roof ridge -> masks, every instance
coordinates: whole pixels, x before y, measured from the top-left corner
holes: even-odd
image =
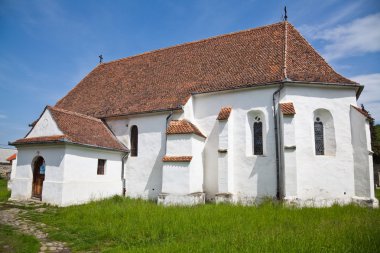
[[[48,106],[47,105],[48,109],[49,109],[57,111],[64,113],[69,114],[80,117],[99,122],[103,123],[102,122],[100,119],[87,115],[76,112],[66,110],[61,108]]]
[[[189,42],[182,43],[172,46],[161,48],[146,52],[118,59],[101,64],[99,65],[105,65],[121,61],[132,59],[136,57],[167,50],[170,49],[179,47],[184,46],[200,43],[220,38],[232,36],[238,34],[262,29],[279,25],[283,23],[285,21],[283,21],[275,23],[266,25],[258,27],[251,28],[239,31],[223,34],[213,36],[203,39],[201,39]]]
[[[283,70],[284,80],[286,80],[288,79],[287,72],[287,44],[288,38],[287,23],[289,22],[285,21],[284,22],[284,41],[283,62]]]

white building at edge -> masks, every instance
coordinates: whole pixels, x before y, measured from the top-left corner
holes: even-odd
[[[16,166],[11,175],[12,199],[20,200],[37,198],[44,202],[64,206],[86,202],[115,195],[157,200],[158,203],[187,205],[204,203],[208,201],[250,204],[267,197],[278,198],[303,206],[328,206],[334,203],[345,203],[355,202],[377,207],[378,201],[374,195],[373,167],[368,115],[356,105],[363,86],[345,78],[334,71],[289,22],[282,22],[266,26],[166,48],[106,63],[101,63],[53,107],[47,106],[26,136],[11,143],[18,149]]]

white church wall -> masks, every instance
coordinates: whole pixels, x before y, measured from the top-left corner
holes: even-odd
[[[297,174],[296,151],[295,126],[294,116],[281,116],[282,124],[282,128],[283,136],[282,134],[283,141],[282,145],[284,151],[282,159],[283,163],[283,172],[281,176],[282,179],[283,193],[285,199],[294,199],[297,195]]]
[[[15,160],[13,160],[11,170],[10,179],[8,183],[8,190],[11,190],[12,188],[12,182],[15,177],[16,173],[17,165],[17,156]]]
[[[296,113],[294,118],[295,122],[295,130],[297,170],[297,187],[298,197],[305,200],[312,199],[317,202],[321,199],[326,200],[330,200],[349,201],[350,197],[354,196],[353,150],[351,143],[350,116],[350,104],[356,104],[356,95],[353,89],[342,89],[298,86],[300,87],[286,87],[283,92],[282,101],[292,101],[295,107]],[[335,155],[316,155],[314,143],[314,112],[320,109],[327,110],[332,116],[334,124],[336,151]]]
[[[122,194],[121,165],[121,159],[124,153],[100,149],[89,148],[80,146],[71,145],[67,145],[65,155],[64,175],[62,189],[62,200],[61,205],[66,205],[82,203],[91,200],[99,199]],[[97,175],[98,159],[102,159],[106,160],[104,171],[104,175]]]
[[[233,140],[232,138],[233,134],[233,122],[232,117],[227,120],[219,121],[219,129],[218,162],[218,195],[222,194],[216,202],[221,202],[228,201],[224,199],[224,194],[228,193],[229,194],[234,192],[233,187],[233,177],[234,179],[233,170],[233,148],[232,144]]]
[[[167,135],[167,150],[166,155],[171,156],[192,156],[192,140],[193,138],[191,134],[175,134],[171,135]]]
[[[46,166],[45,175],[42,192],[42,201],[57,204],[61,203],[61,188],[55,184],[63,181],[63,173],[65,149],[63,145],[34,145],[32,146],[22,146],[18,147],[18,155],[16,172],[12,181],[12,188],[11,199],[25,200],[31,198],[32,194],[33,168],[33,162],[36,157],[41,156],[44,158]]]
[[[50,112],[47,108],[33,128],[31,132],[27,135],[28,139],[30,137],[49,136],[58,135],[63,135],[63,132],[59,129]]]
[[[203,192],[203,170],[204,172],[203,156],[202,152],[204,148],[204,138],[201,137],[193,134],[192,137],[192,160],[190,166],[190,193],[201,192]]]
[[[274,179],[276,178],[274,133],[272,127],[267,127],[264,134],[264,139],[266,148],[266,152],[261,156],[253,155],[246,147],[252,147],[252,138],[248,135],[252,122],[250,122],[249,112],[257,111],[261,112],[264,117],[265,126],[273,126],[272,107],[272,94],[278,87],[267,87],[264,88],[237,90],[229,92],[225,92],[196,95],[193,99],[195,118],[195,124],[201,128],[204,133],[208,137],[205,144],[204,155],[205,160],[204,183],[204,187],[208,199],[213,199],[215,194],[218,193],[218,154],[219,132],[217,116],[221,108],[227,106],[231,106],[233,111],[228,120],[233,122],[234,126],[231,135],[231,147],[228,151],[232,159],[234,169],[233,174],[234,181],[233,185],[234,191],[241,201],[248,202],[257,197],[271,196],[275,196],[276,192],[276,183]]]
[[[161,192],[162,188],[162,170],[163,164],[162,159],[165,154],[166,130],[166,118],[171,112],[165,113],[149,114],[132,116],[128,118],[108,120],[107,123],[118,139],[128,147],[130,147],[130,128],[135,124],[138,128],[138,157],[129,157],[125,165],[126,191],[126,195],[130,197],[156,199]]]
[[[351,107],[351,113],[350,111],[351,120],[351,124],[352,144],[354,151],[354,168],[355,190],[355,196],[361,198],[374,198],[374,188],[372,174],[373,176],[373,168],[372,155],[370,155],[371,148],[370,144],[370,140],[369,125],[365,117],[355,109]]]
[[[193,97],[190,97],[186,103],[183,107],[183,115],[182,113],[181,118],[187,119],[188,121],[193,122],[194,118],[194,112]]]
[[[163,168],[163,185],[162,192],[175,195],[185,195],[191,193],[190,186],[190,169],[189,162],[165,162]]]
[[[71,145],[57,144],[59,145],[46,145],[18,146],[18,155],[16,172],[12,181],[12,199],[26,200],[32,197],[33,167],[33,163],[36,157],[40,156],[44,158],[46,166],[45,175],[42,190],[42,201],[48,203],[63,206],[87,202],[93,199],[103,198],[122,193],[121,172],[121,153],[117,152]],[[105,175],[97,175],[97,167],[98,159],[103,159],[107,160],[105,168]]]

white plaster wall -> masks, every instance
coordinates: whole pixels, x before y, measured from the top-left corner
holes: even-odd
[[[121,141],[128,147],[130,147],[130,129],[133,125],[137,125],[139,134],[138,139],[138,157],[129,157],[125,165],[126,191],[126,195],[135,198],[139,197],[143,198],[156,199],[162,190],[162,170],[163,164],[162,159],[165,153],[166,131],[166,118],[170,112],[167,113],[151,114],[132,116],[130,118],[109,120],[107,122],[111,129],[120,141]]]
[[[82,203],[91,200],[99,199],[122,194],[121,167],[121,159],[124,153],[99,149],[95,149],[72,145],[67,145],[66,148],[65,163],[63,176],[62,195],[62,201],[61,205],[66,205]],[[97,175],[98,158],[106,160],[104,175]],[[60,181],[55,183],[60,183]]]
[[[63,178],[63,174],[65,150],[64,145],[48,145],[44,146],[35,145],[31,146],[22,146],[18,147],[18,155],[16,172],[12,181],[12,188],[11,199],[25,200],[31,198],[32,190],[33,171],[32,167],[34,158],[41,155],[44,158],[46,166],[45,177],[42,193],[42,201],[57,204],[61,202],[61,187],[50,187],[56,182],[62,182]]]
[[[354,157],[354,167],[355,189],[355,195],[359,197],[365,197],[369,198],[373,197],[371,190],[373,187],[373,185],[369,183],[374,181],[370,179],[373,173],[370,173],[371,167],[369,156],[370,146],[368,145],[368,141],[370,145],[370,139],[368,139],[367,134],[367,128],[369,128],[366,118],[355,109],[351,107],[351,113],[350,111],[351,120],[351,124],[352,144],[354,151],[353,155]]]
[[[232,124],[233,122],[232,119],[227,121],[219,121],[219,146],[218,144],[220,150],[218,154],[218,193],[232,193],[233,191],[233,147],[229,144],[232,143]],[[225,149],[228,152],[224,152]]]
[[[168,135],[167,138],[167,150],[166,155],[171,156],[192,156],[192,134],[177,134],[173,135]]]
[[[181,118],[187,119],[188,121],[193,122],[194,120],[194,112],[193,97],[190,97],[186,103],[183,107],[183,113]]]
[[[351,143],[350,114],[350,104],[356,104],[356,95],[354,89],[344,89],[313,87],[286,87],[282,93],[282,101],[292,101],[295,107],[296,113],[294,117],[295,123],[296,156],[297,178],[297,187],[298,197],[302,199],[348,199],[354,195],[354,190],[353,149]],[[322,108],[328,110],[331,114],[334,120],[336,147],[336,152],[335,156],[330,156],[326,155],[320,156],[315,155],[314,142],[314,111]]]
[[[13,160],[11,170],[10,179],[8,183],[8,190],[11,190],[12,188],[12,182],[15,177],[16,173],[17,165],[17,156],[15,160]]]
[[[204,138],[197,135],[192,134],[192,159],[190,165],[190,193],[199,192],[203,192],[203,170],[204,172],[203,156],[202,152],[204,148]]]
[[[285,198],[293,198],[297,196],[297,176],[296,151],[295,128],[295,124],[294,126],[295,121],[293,116],[283,116],[282,119],[283,124],[282,126],[283,136],[282,134],[283,140],[283,148],[284,152],[283,159],[283,165],[282,167],[283,171],[282,175],[282,180],[283,190],[282,191]]]
[[[373,155],[373,151],[371,145],[371,135],[369,122],[367,119],[365,122],[365,127],[367,143],[368,157],[368,161],[369,165],[368,169],[369,177],[369,186],[368,184],[369,190],[369,198],[374,199],[375,199],[375,194],[374,175],[374,170]],[[376,207],[380,206],[379,205],[379,204],[377,199]]]
[[[176,195],[177,194],[189,194],[191,190],[190,189],[190,169],[189,162],[165,162],[163,169],[163,185],[162,192]]]
[[[40,156],[44,158],[46,166],[45,177],[43,184],[42,197],[42,201],[48,203],[63,206],[87,202],[93,199],[103,198],[122,193],[121,172],[121,153],[117,152],[88,148],[80,146],[58,144],[60,145],[44,145],[22,146],[18,147],[18,155],[16,172],[12,181],[12,199],[31,199],[33,174],[32,164],[35,157]],[[97,167],[98,159],[107,159],[105,175],[97,175]]]
[[[228,126],[227,121],[219,121],[219,142],[218,149],[227,149],[228,147]]]
[[[36,124],[31,131],[27,136],[27,138],[31,137],[48,136],[59,135],[63,135],[63,132],[59,129],[50,112],[47,108]]]
[[[250,125],[249,127],[248,113],[252,111],[259,111],[263,113],[265,126],[273,126],[272,107],[272,95],[277,87],[265,87],[267,88],[248,89],[237,91],[198,95],[193,97],[194,111],[195,114],[194,123],[201,128],[204,134],[208,137],[205,144],[204,155],[205,163],[204,180],[204,188],[207,199],[213,199],[215,194],[218,193],[218,156],[219,130],[217,116],[221,108],[225,106],[232,106],[233,113],[229,116],[228,122],[233,121],[234,127],[229,135],[231,146],[228,151],[228,155],[231,156],[231,164],[233,164],[233,182],[234,192],[239,195],[248,197],[263,196],[275,196],[276,192],[276,178],[274,133],[272,127],[267,127],[264,139],[266,150],[264,156],[256,156],[247,150],[247,146],[252,146],[252,139],[248,136]]]

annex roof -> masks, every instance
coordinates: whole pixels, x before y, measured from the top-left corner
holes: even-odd
[[[166,132],[167,132],[168,135],[177,134],[195,134],[204,138],[206,138],[206,136],[202,134],[202,133],[195,125],[188,121],[184,119],[182,120],[174,120],[170,121]]]
[[[284,116],[285,115],[292,115],[296,114],[296,112],[294,106],[292,102],[289,102],[285,103],[280,103],[280,109]]]
[[[63,109],[47,106],[46,109],[49,110],[59,129],[62,131],[63,135],[32,137],[27,137],[14,141],[12,145],[45,143],[55,143],[62,142],[80,144],[93,147],[124,151],[128,150],[124,145],[120,143],[104,123],[99,119],[89,116],[74,112],[71,112]]]
[[[9,156],[6,160],[8,161],[12,161],[16,159],[17,157],[17,153],[12,154],[14,155]]]
[[[230,107],[222,107],[218,115],[217,120],[227,120],[229,118],[232,108]]]
[[[162,160],[164,162],[190,162],[192,160],[192,156],[164,156]]]
[[[166,48],[98,65],[64,97],[58,101],[55,107],[100,118],[139,113],[178,109],[185,104],[191,94],[251,87],[279,82],[286,80],[343,85],[359,85],[335,72],[291,24],[286,21],[274,24]]]

